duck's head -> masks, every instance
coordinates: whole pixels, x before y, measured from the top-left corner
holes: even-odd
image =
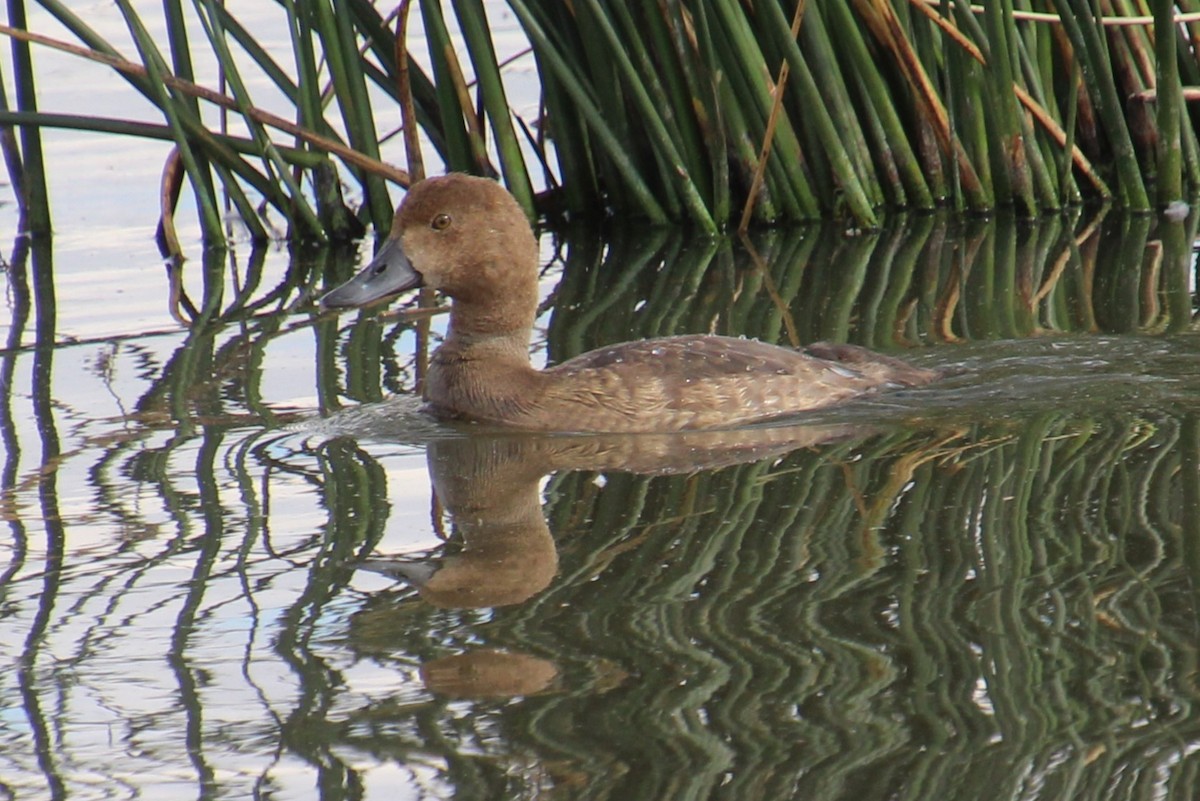
[[[327,293],[320,301],[323,308],[340,308],[362,306],[422,286],[436,289],[457,300],[468,302],[488,302],[498,294],[516,291],[530,283],[536,284],[537,244],[522,209],[508,191],[492,180],[455,173],[429,179],[412,186],[398,208],[388,237],[371,262],[350,280]]]

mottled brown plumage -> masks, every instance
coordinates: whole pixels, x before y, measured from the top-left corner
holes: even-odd
[[[450,328],[444,344],[433,354],[424,389],[426,401],[437,415],[542,431],[658,432],[733,427],[827,406],[876,390],[926,384],[938,375],[851,345],[819,344],[797,351],[749,339],[696,335],[631,342],[599,349],[540,372],[531,367],[527,348],[537,306],[538,253],[536,240],[516,201],[501,186],[489,180],[453,174],[414,185],[398,209],[389,238],[377,256],[358,276],[324,297],[324,306],[357,306],[418,286],[434,287],[452,298]]]

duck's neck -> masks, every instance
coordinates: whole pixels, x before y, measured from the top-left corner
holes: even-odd
[[[504,292],[480,297],[453,296],[449,330],[443,343],[433,355],[423,386],[423,395],[439,415],[502,423],[517,422],[537,398],[540,376],[530,365],[528,348],[537,305],[537,289],[535,279],[530,286],[508,286]]]
[[[530,365],[528,349],[532,323],[532,310],[521,317],[508,317],[506,325],[499,325],[500,320],[490,317],[492,309],[473,309],[470,304],[455,300],[452,306],[450,326],[446,339],[433,355],[423,386],[423,396],[439,415],[499,423],[517,422],[536,399],[539,375]]]
[[[528,349],[534,318],[534,309],[520,307],[511,302],[478,304],[455,299],[451,308],[449,330],[446,338],[439,350],[458,359],[499,363],[512,367],[529,367]]]

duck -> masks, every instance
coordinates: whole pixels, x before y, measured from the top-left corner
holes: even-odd
[[[538,304],[539,249],[537,240],[521,206],[503,186],[489,179],[456,172],[415,182],[398,205],[390,232],[363,270],[319,299],[323,309],[345,309],[369,305],[426,286],[450,298],[449,325],[443,341],[431,356],[422,389],[425,405],[438,419],[492,425],[507,429],[568,433],[653,433],[734,428],[785,418],[881,391],[920,386],[935,381],[940,374],[855,345],[819,342],[797,350],[753,339],[704,334],[682,335],[627,342],[597,349],[544,369],[533,368],[528,351]]]

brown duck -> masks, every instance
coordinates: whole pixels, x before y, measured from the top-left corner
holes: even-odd
[[[530,226],[514,198],[495,181],[452,173],[415,184],[398,207],[389,236],[374,259],[358,275],[323,296],[321,305],[331,308],[360,306],[426,285],[452,298],[448,335],[432,356],[424,387],[424,398],[436,416],[538,431],[579,432],[661,432],[735,427],[827,406],[880,390],[923,385],[939,375],[857,346],[819,343],[798,351],[753,340],[709,335],[687,335],[636,341],[598,349],[541,371],[530,366],[529,344],[538,302],[538,246]]]

